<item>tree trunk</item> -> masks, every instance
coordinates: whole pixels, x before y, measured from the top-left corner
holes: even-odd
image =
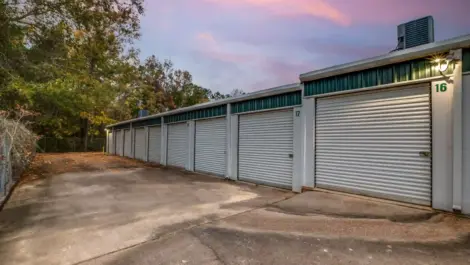
[[[88,150],[88,136],[89,124],[89,120],[87,119],[85,119],[84,140],[84,152],[87,152]]]
[[[88,142],[89,124],[89,118],[85,118],[84,131],[84,152],[87,152],[88,150]],[[96,59],[95,54],[92,53],[90,56],[89,73],[90,77],[94,78],[94,71],[96,64]],[[93,113],[94,115],[94,112]]]

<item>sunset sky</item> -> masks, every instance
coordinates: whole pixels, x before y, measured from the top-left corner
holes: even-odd
[[[142,37],[137,43],[142,58],[154,54],[160,59],[171,59],[177,68],[188,70],[193,74],[194,82],[204,87],[228,93],[233,89],[238,88],[248,92],[296,82],[300,73],[387,53],[396,47],[396,26],[401,23],[431,14],[435,21],[435,37],[437,41],[470,33],[470,0],[289,0],[148,0],[146,4],[146,14],[142,21]]]

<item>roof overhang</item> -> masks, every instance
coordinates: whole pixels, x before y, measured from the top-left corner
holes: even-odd
[[[272,88],[258,91],[239,96],[232,98],[225,99],[199,104],[170,111],[162,113],[151,115],[144,117],[119,122],[105,127],[108,128],[128,123],[146,120],[167,116],[186,112],[196,110],[208,108],[243,101],[264,97],[287,93],[301,90],[299,82],[298,83],[290,84]]]
[[[367,59],[335,66],[305,73],[300,75],[300,81],[303,82],[311,81],[329,77],[368,69],[406,61],[426,57],[435,54],[443,53],[453,49],[457,49],[470,47],[470,34],[451,39],[427,44],[403,50],[391,52],[391,53]]]

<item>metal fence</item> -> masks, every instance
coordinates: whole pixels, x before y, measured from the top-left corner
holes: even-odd
[[[9,149],[10,151],[10,142],[8,137],[1,137],[0,140],[0,200],[7,194],[13,183],[9,183],[9,180],[12,179],[13,170],[12,169],[11,157],[8,151]]]
[[[60,138],[46,137],[42,137],[37,143],[37,152],[46,153],[54,153],[77,152],[92,152],[103,151],[106,145],[106,138],[88,138],[88,145],[86,151],[84,143],[81,138],[76,137]]]

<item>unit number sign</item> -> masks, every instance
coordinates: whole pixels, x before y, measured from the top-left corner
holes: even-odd
[[[447,90],[447,83],[440,83],[439,85],[439,83],[435,85],[436,92],[446,92]]]

